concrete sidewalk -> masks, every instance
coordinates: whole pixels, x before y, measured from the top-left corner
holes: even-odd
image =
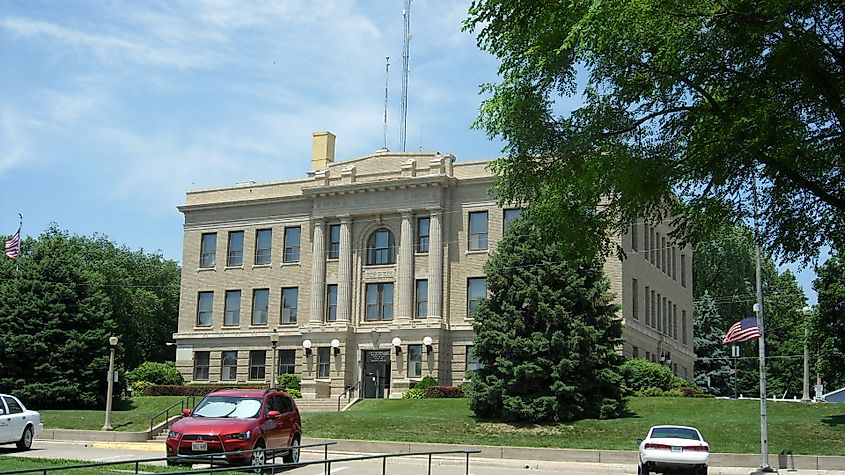
[[[481,453],[471,455],[472,459],[529,461],[534,463],[545,462],[598,464],[619,464],[627,466],[635,466],[637,462],[637,451],[588,450],[545,448],[464,445],[352,440],[304,439],[303,444],[318,443],[332,441],[337,443],[329,446],[329,453],[389,453],[473,449]],[[826,456],[779,454],[770,454],[769,464],[774,468],[784,471],[790,470],[813,471],[807,473],[822,473],[826,471],[841,471],[845,474],[845,456]],[[715,468],[722,467],[746,467],[753,468],[759,466],[760,458],[759,454],[739,454],[711,453],[710,458],[710,466]],[[70,439],[97,447],[110,447],[165,452],[164,443],[160,441],[142,442],[122,441],[114,440],[86,441],[83,434],[73,434],[81,437]],[[100,433],[96,431],[74,431]]]

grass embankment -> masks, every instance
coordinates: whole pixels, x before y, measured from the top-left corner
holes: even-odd
[[[161,411],[181,401],[185,397],[175,396],[159,396],[157,397],[138,397],[116,401],[112,410],[111,424],[114,430],[130,432],[137,431],[147,431],[150,427],[150,419]],[[43,424],[46,429],[63,429],[100,430],[104,422],[105,410],[39,410]],[[170,411],[171,416],[179,413],[179,406]],[[164,414],[155,420],[157,424],[164,420]]]
[[[47,459],[16,457],[0,457],[0,471],[5,471],[63,466],[80,465],[88,463],[75,460]],[[135,473],[135,464],[121,464],[96,467],[49,471],[49,475],[86,475],[119,474],[123,475]],[[139,469],[140,473],[181,471],[190,472],[190,467],[173,467],[150,465],[140,465]],[[225,471],[223,472],[215,472],[215,475],[243,475],[244,471]]]
[[[692,425],[698,428],[711,445],[711,451],[726,453],[758,453],[760,445],[759,401],[676,398],[634,398],[629,402],[630,416],[612,420],[585,420],[570,424],[535,425],[498,423],[478,421],[468,407],[467,401],[454,399],[402,400],[365,400],[343,413],[315,413],[303,415],[305,436],[338,439],[387,440],[414,442],[433,442],[472,445],[495,445],[616,450],[636,450],[634,440],[643,437],[650,426],[658,424]],[[774,453],[789,452],[794,454],[845,455],[845,404],[825,404],[773,403],[768,404],[770,452]]]

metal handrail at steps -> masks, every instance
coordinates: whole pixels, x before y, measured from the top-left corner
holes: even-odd
[[[338,396],[337,401],[337,411],[340,412],[341,408],[341,398],[345,396],[350,398],[354,392],[360,385],[360,381],[358,381],[352,385],[346,387],[342,393]]]
[[[164,421],[166,428],[169,428],[170,412],[180,405],[179,411],[173,415],[180,414],[185,408],[189,408],[195,406],[196,400],[196,396],[187,396],[187,397],[156,414],[150,420],[150,436],[152,436],[152,432],[154,428],[155,422],[160,416],[165,415]]]

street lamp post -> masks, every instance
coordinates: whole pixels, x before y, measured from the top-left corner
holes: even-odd
[[[804,348],[803,385],[802,402],[811,402],[809,379],[810,375],[809,366],[809,350],[808,346],[809,332],[809,324],[808,320],[811,314],[812,310],[809,306],[803,306],[802,311],[804,318],[805,335]]]
[[[111,415],[114,380],[114,367],[115,351],[118,340],[118,336],[111,336],[108,340],[110,347],[110,356],[107,380],[107,392],[106,407],[105,422],[102,428],[103,431],[112,431],[111,422]]]
[[[275,328],[270,337],[272,349],[271,364],[271,370],[270,385],[271,389],[275,384],[276,372],[276,350],[279,339],[279,336]]]

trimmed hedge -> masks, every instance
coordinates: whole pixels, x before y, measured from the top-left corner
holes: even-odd
[[[463,398],[464,394],[462,388],[455,386],[431,386],[426,389],[424,398]]]
[[[242,389],[262,389],[267,388],[267,385],[261,385],[252,384],[248,385],[151,385],[145,388],[141,395],[146,396],[204,396],[216,390],[221,389],[241,388]]]

